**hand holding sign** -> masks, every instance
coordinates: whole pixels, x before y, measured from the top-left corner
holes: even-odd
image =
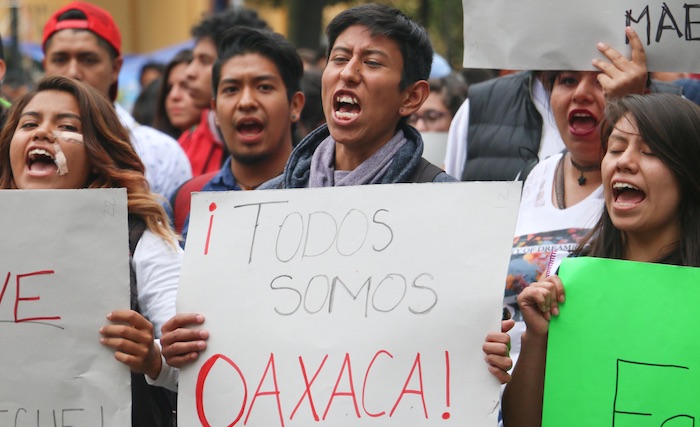
[[[204,330],[187,328],[188,325],[201,325],[204,321],[204,316],[192,313],[179,313],[169,320],[163,325],[161,341],[162,349],[162,353],[169,365],[177,368],[181,368],[197,359],[200,352],[206,349],[206,340],[209,336],[208,331]]]
[[[104,345],[115,350],[115,358],[129,367],[132,372],[146,374],[153,378],[157,377],[161,367],[161,361],[160,352],[154,341],[153,325],[138,312],[131,310],[119,310],[109,313],[107,319],[113,323],[100,328],[100,334],[104,336],[99,341]]]
[[[630,26],[625,29],[632,49],[631,60],[626,57],[608,45],[600,42],[597,46],[600,52],[604,54],[612,63],[608,63],[597,59],[593,59],[592,64],[603,72],[596,76],[602,87],[606,98],[611,98],[633,94],[643,94],[645,90],[648,76],[646,62],[646,55],[642,43],[637,34]]]
[[[562,283],[558,276],[552,275],[541,281],[529,285],[518,297],[518,302],[524,319],[527,326],[528,334],[532,335],[545,336],[548,332],[549,326],[549,322],[553,316],[559,316],[559,304],[564,303],[565,297],[564,288]]]
[[[489,333],[482,348],[485,353],[489,371],[503,384],[507,383],[510,379],[510,375],[508,372],[512,367],[513,362],[509,355],[510,345],[510,337],[507,333],[515,324],[514,320],[511,319],[502,321],[502,328],[501,333]]]

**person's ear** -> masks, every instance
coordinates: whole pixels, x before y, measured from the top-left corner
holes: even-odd
[[[117,56],[112,62],[112,83],[119,81],[118,80],[119,74],[123,64],[123,57],[121,56]]]
[[[409,116],[418,110],[428,97],[430,93],[430,88],[429,83],[425,80],[419,80],[410,85],[403,91],[404,97],[398,114],[403,117]]]
[[[220,125],[217,109],[216,102],[216,98],[212,98],[210,102],[210,105],[211,109],[215,114],[215,124],[218,128]]]
[[[290,119],[292,123],[298,122],[300,118],[301,111],[302,111],[305,104],[305,95],[301,92],[297,92],[293,94],[290,104]]]

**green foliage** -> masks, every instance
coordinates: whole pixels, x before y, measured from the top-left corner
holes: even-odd
[[[376,2],[390,5],[399,9],[426,27],[431,38],[435,51],[445,57],[455,69],[461,69],[463,53],[463,17],[462,2],[458,0],[376,0]],[[299,2],[303,5],[304,0],[247,0],[246,5],[250,7],[263,6],[281,7]],[[342,3],[351,6],[367,2],[370,0],[324,0],[325,5],[332,5]],[[323,34],[322,22],[318,22],[318,24],[304,27],[304,31],[314,34]]]

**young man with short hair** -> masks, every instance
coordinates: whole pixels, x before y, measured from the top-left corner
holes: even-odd
[[[185,219],[180,233],[187,239],[190,191],[215,191],[252,190],[281,173],[292,149],[293,126],[299,119],[305,101],[300,86],[303,69],[302,62],[293,45],[277,33],[245,27],[237,27],[226,33],[220,43],[219,57],[213,65],[212,76],[213,98],[210,105],[229,154],[222,167],[215,173],[194,178],[192,182],[204,179],[200,187],[190,188],[189,183],[184,184],[173,197],[174,223],[177,228]]]
[[[45,54],[43,65],[47,75],[59,75],[74,78],[96,88],[113,102],[117,99],[118,76],[123,63],[121,52],[121,35],[112,17],[106,10],[85,2],[73,2],[57,10],[44,26],[42,47]],[[132,145],[145,165],[147,179],[152,191],[161,195],[168,199],[173,191],[192,176],[192,170],[186,155],[174,139],[165,134],[150,127],[139,125],[123,107],[115,103],[115,108],[124,126],[129,130]]]
[[[200,122],[193,130],[184,132],[178,140],[190,160],[194,176],[218,171],[227,157],[226,148],[215,122],[215,115],[210,108],[213,95],[212,90],[212,67],[217,58],[217,41],[221,40],[225,32],[229,29],[243,26],[261,29],[268,28],[266,22],[259,18],[254,10],[241,7],[234,7],[223,12],[215,14],[205,18],[198,24],[192,28],[191,33],[195,40],[195,45],[193,49],[193,58],[186,70],[186,77],[190,94],[196,106],[203,109]]]
[[[211,105],[230,154],[224,165],[204,187],[201,191],[252,190],[262,183],[280,174],[292,149],[293,126],[299,119],[304,103],[304,96],[300,88],[303,71],[303,64],[294,46],[280,35],[269,31],[243,27],[238,27],[227,32],[219,44],[219,57],[214,64],[212,76],[214,98]],[[163,362],[163,367],[157,379],[146,379],[152,384],[175,390],[177,382],[177,372]]]
[[[322,77],[322,102],[327,125],[317,129],[300,142],[291,155],[283,175],[265,184],[260,188],[296,188],[427,181],[455,181],[434,166],[430,168],[431,174],[418,176],[427,169],[427,161],[422,160],[423,143],[420,134],[406,123],[409,116],[417,110],[429,95],[428,79],[433,57],[432,47],[426,31],[398,10],[384,5],[370,3],[349,9],[336,16],[326,29],[329,47],[327,64]]]

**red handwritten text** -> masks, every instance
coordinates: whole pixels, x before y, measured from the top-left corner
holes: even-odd
[[[315,422],[324,421],[331,416],[330,413],[337,400],[343,400],[345,408],[349,406],[351,415],[358,419],[365,417],[376,418],[386,417],[390,418],[402,408],[418,406],[424,418],[428,420],[429,414],[424,383],[421,352],[416,354],[401,387],[393,391],[396,397],[384,408],[371,408],[372,404],[367,397],[371,395],[368,385],[377,383],[368,381],[373,375],[380,375],[375,368],[375,363],[381,358],[391,360],[395,357],[386,350],[378,350],[366,367],[360,369],[362,389],[355,388],[357,367],[353,368],[350,353],[344,353],[340,369],[331,388],[328,382],[313,389],[313,387],[324,368],[328,371],[327,362],[330,355],[325,355],[317,368],[309,367],[302,357],[298,357],[299,366],[303,383],[303,390],[292,410],[287,415],[283,408],[282,396],[290,397],[289,391],[284,392],[280,388],[274,352],[270,354],[260,380],[255,383],[247,382],[245,373],[235,361],[225,355],[217,354],[209,358],[200,369],[195,388],[196,409],[201,425],[207,427],[212,425],[207,414],[206,397],[215,398],[207,391],[207,381],[214,366],[220,364],[219,373],[230,369],[234,374],[229,388],[241,390],[240,401],[226,403],[233,409],[234,417],[224,422],[230,427],[240,424],[247,425],[250,417],[255,415],[255,405],[258,398],[272,397],[280,427],[284,427],[286,420],[294,420],[300,408],[307,407],[308,411]],[[445,358],[448,375],[446,380],[449,391],[449,354],[446,350]],[[248,390],[249,384],[258,384],[250,400]],[[443,419],[450,418],[448,413],[440,414]],[[447,407],[451,406],[447,395]],[[218,420],[217,424],[224,420]]]
[[[32,322],[45,322],[58,321],[62,317],[55,315],[47,315],[43,316],[39,315],[24,317],[20,317],[20,303],[23,307],[31,302],[37,302],[41,299],[39,295],[27,296],[22,295],[22,286],[38,282],[29,279],[37,279],[37,276],[54,275],[54,270],[43,270],[28,273],[15,275],[15,293],[13,313],[13,319],[14,323]],[[11,281],[12,273],[8,272],[5,277],[0,296],[0,305],[4,301],[7,294],[8,287]],[[39,285],[44,283],[40,280],[38,280]]]

